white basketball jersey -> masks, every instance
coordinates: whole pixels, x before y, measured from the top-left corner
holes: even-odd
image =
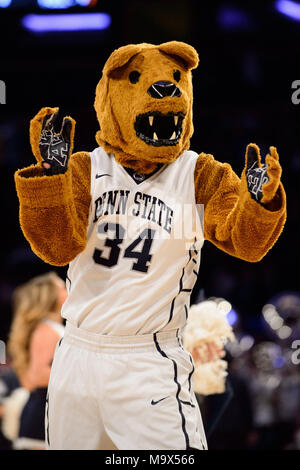
[[[71,324],[94,333],[112,335],[139,335],[180,328],[185,324],[189,306],[191,292],[197,278],[200,260],[200,251],[204,240],[201,208],[197,207],[195,200],[194,171],[198,155],[191,151],[185,151],[175,162],[163,166],[151,176],[131,175],[117,162],[112,154],[107,154],[100,146],[91,153],[91,200],[86,247],[69,265],[67,286],[69,294],[61,313]]]

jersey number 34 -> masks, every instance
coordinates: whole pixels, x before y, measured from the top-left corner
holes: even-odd
[[[94,250],[93,258],[96,264],[105,266],[109,268],[115,266],[118,262],[121,252],[121,244],[123,243],[125,235],[125,229],[121,224],[107,222],[98,225],[97,232],[101,234],[112,232],[114,238],[106,238],[103,245],[110,248],[108,257],[102,257],[103,250],[97,249]],[[152,255],[150,255],[150,251],[154,237],[155,231],[147,228],[143,230],[140,234],[124,251],[123,258],[133,258],[137,260],[132,266],[132,269],[138,271],[146,273],[149,267],[148,263],[151,261]],[[135,248],[140,244],[142,245],[140,251],[135,251]]]

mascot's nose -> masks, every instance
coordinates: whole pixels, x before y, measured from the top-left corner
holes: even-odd
[[[166,81],[160,81],[156,82],[150,86],[147,92],[152,98],[161,99],[165,97],[179,97],[181,96],[181,92],[179,88],[174,84],[172,82]]]

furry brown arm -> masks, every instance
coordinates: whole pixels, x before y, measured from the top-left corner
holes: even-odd
[[[274,244],[282,231],[286,220],[286,197],[282,183],[280,183],[276,194],[268,204],[263,205],[251,198],[248,188],[244,169],[241,179],[236,175],[229,164],[223,164],[215,160],[212,155],[201,153],[196,164],[194,176],[196,200],[197,204],[204,204],[204,237],[222,250],[231,255],[247,261],[254,262],[261,260]]]
[[[68,264],[73,259],[86,247],[86,235],[91,197],[90,192],[90,157],[88,152],[79,152],[71,155],[68,171],[64,174],[49,176],[44,176],[40,163],[15,172],[15,182],[20,205],[20,223],[24,236],[29,242],[33,251],[47,263],[59,266]]]

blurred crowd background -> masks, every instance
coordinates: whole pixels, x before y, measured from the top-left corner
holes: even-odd
[[[95,88],[105,61],[114,49],[128,43],[148,42],[156,44],[171,40],[186,41],[196,48],[200,57],[200,66],[193,72],[194,94],[194,134],[191,141],[191,150],[210,153],[219,161],[229,162],[239,176],[243,168],[246,144],[257,142],[264,157],[270,145],[277,146],[283,170],[283,182],[287,192],[288,216],[284,231],[273,249],[258,263],[249,263],[230,257],[209,243],[204,244],[198,280],[192,296],[192,303],[214,296],[226,299],[233,306],[228,318],[233,326],[237,340],[226,347],[229,366],[228,382],[233,394],[222,416],[209,437],[210,449],[300,449],[300,288],[298,270],[300,262],[299,186],[300,170],[300,93],[296,94],[295,81],[300,81],[300,2],[286,0],[241,2],[233,1],[209,2],[169,0],[160,1],[44,0],[0,0],[0,36],[1,44],[0,79],[6,84],[6,104],[0,105],[0,174],[1,196],[0,291],[0,340],[6,343],[12,320],[12,292],[22,283],[53,268],[37,258],[22,235],[18,219],[18,205],[13,176],[17,169],[34,163],[29,144],[29,122],[42,106],[60,106],[61,116],[69,114],[77,121],[74,151],[83,150],[92,151],[96,146],[95,136],[98,126],[93,106]],[[6,364],[0,365],[0,403],[17,385],[7,356]],[[82,14],[81,27],[90,13],[105,13],[90,30],[78,30],[73,14]],[[43,31],[51,28],[54,15],[67,15],[63,23],[70,31]],[[0,450],[10,448],[10,441],[1,436]],[[54,269],[63,280],[67,272],[64,268]]]

